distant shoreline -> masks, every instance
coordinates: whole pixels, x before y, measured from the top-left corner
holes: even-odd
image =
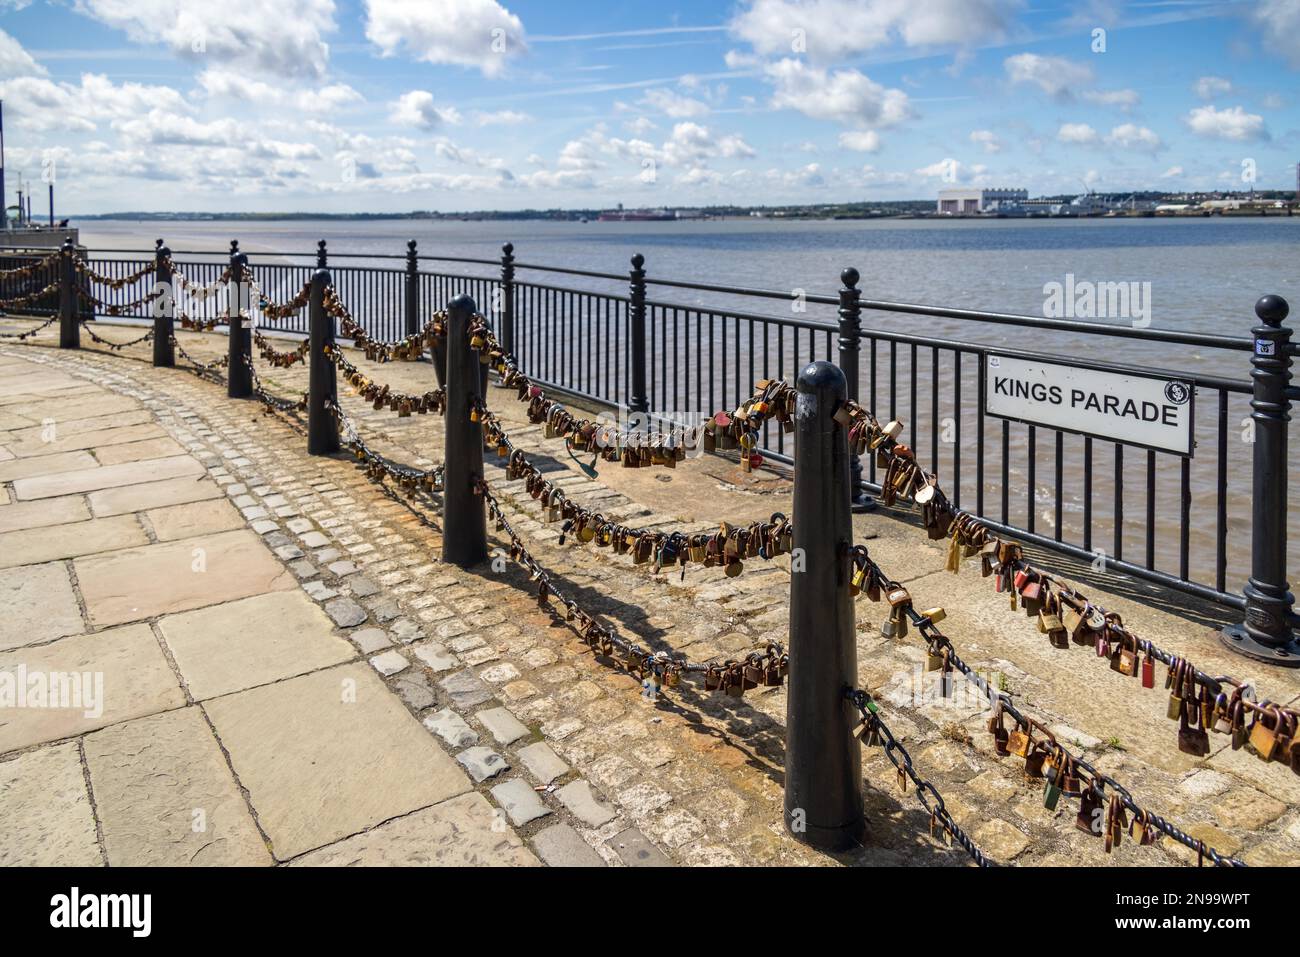
[[[926,215],[914,213],[900,213],[885,215],[831,215],[793,214],[753,216],[746,214],[700,216],[676,219],[611,221],[603,222],[594,217],[582,218],[497,214],[489,215],[433,216],[395,213],[391,214],[330,214],[308,213],[247,214],[235,213],[220,215],[199,214],[119,213],[68,216],[70,223],[113,222],[383,222],[538,222],[614,226],[627,224],[663,223],[686,224],[708,222],[842,222],[911,221],[936,223],[955,222],[1049,222],[1092,220],[1166,220],[1265,219],[1292,218],[1292,212],[1286,209],[1205,210],[1190,209],[1176,212],[1073,216],[1045,216]]]

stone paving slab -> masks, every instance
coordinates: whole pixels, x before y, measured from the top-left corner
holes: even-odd
[[[7,410],[40,423],[49,420],[59,423],[117,412],[129,412],[139,409],[139,403],[130,396],[96,395],[90,399],[65,400],[48,398],[36,401],[20,402],[7,406]]]
[[[139,424],[92,430],[67,434],[67,422],[55,428],[55,438],[48,440],[41,435],[10,439],[0,434],[0,444],[9,449],[16,457],[43,456],[72,451],[95,448],[104,448],[121,443],[134,443],[143,440],[163,437],[165,433],[161,427],[151,421]]]
[[[317,605],[300,592],[284,590],[163,617],[157,624],[193,698],[200,701],[310,672],[355,658],[355,651],[347,641],[332,634],[332,624]]]
[[[32,428],[37,425],[37,421],[25,416],[21,416],[0,407],[0,438],[7,435],[11,435],[20,430]]]
[[[95,821],[76,742],[32,750],[0,765],[0,866],[77,867],[103,865],[97,841]]]
[[[65,564],[61,562],[48,563],[8,569],[0,578],[0,606],[5,610],[0,616],[0,650],[17,647],[84,632],[85,624]]]
[[[25,459],[15,458],[0,463],[0,482],[9,482],[30,477],[52,475],[96,468],[100,463],[89,451],[72,451],[53,455]]]
[[[107,466],[147,460],[155,460],[184,454],[185,450],[171,438],[165,436],[126,443],[115,443],[104,445],[97,444],[93,450],[94,457],[102,465]]]
[[[481,794],[469,793],[388,822],[374,829],[305,855],[292,862],[294,866],[495,866],[536,866],[539,862],[510,828],[494,827],[498,813]]]
[[[75,435],[91,434],[97,437],[108,430],[137,425],[155,425],[153,413],[137,406],[129,410],[88,416],[83,418],[57,422],[55,428],[56,442]],[[45,442],[48,435],[46,426],[40,424],[42,418],[38,417],[7,429],[0,437],[0,444],[10,445],[14,443],[28,444]],[[3,416],[11,415],[10,410],[0,410],[0,425],[7,421]]]
[[[207,500],[152,509],[143,513],[158,540],[164,542],[190,538],[244,527],[245,523],[241,515],[225,500],[215,498]]]
[[[204,704],[279,860],[286,860],[470,789],[469,780],[365,664],[348,664],[210,701]]]
[[[86,736],[85,755],[109,864],[113,866],[254,866],[274,863],[200,709],[189,707],[119,724]]]
[[[74,565],[90,621],[102,627],[210,605],[272,591],[284,591],[296,588],[296,581],[252,531],[239,530],[175,542],[152,545],[76,560]]]
[[[91,492],[86,498],[94,515],[101,517],[206,500],[224,498],[224,494],[216,484],[205,479],[197,480],[193,477],[186,476],[178,478],[162,480]]]
[[[94,554],[146,544],[149,540],[134,515],[123,515],[110,518],[96,519],[68,524],[0,533],[0,570],[16,566]]]
[[[90,513],[83,496],[74,495],[65,497],[27,502],[6,503],[10,506],[0,510],[0,533],[24,529],[66,524],[90,519]]]
[[[137,484],[182,476],[201,476],[204,472],[203,466],[189,454],[165,458],[83,469],[57,474],[18,479],[13,486],[18,500],[30,500]]]
[[[80,677],[91,676],[90,690],[101,699],[88,708],[85,702],[75,707],[31,706],[6,709],[6,721],[0,725],[0,754],[35,744],[69,737],[134,718],[185,705],[185,699],[150,627],[140,624],[89,634],[67,637],[48,644],[0,651],[0,672],[28,675],[29,684],[36,675],[44,686],[53,675],[75,673]]]

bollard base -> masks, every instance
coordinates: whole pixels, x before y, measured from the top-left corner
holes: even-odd
[[[1293,638],[1283,646],[1273,646],[1264,644],[1251,636],[1243,624],[1224,627],[1219,634],[1223,644],[1233,651],[1250,659],[1283,667],[1295,668],[1300,666],[1300,643]]]
[[[838,826],[825,826],[809,824],[801,819],[797,831],[795,817],[790,810],[786,809],[783,816],[786,830],[796,841],[819,850],[831,852],[848,851],[862,846],[866,831],[865,818],[860,815],[853,820]]]
[[[859,489],[855,497],[851,499],[850,508],[853,513],[863,513],[875,511],[878,506],[878,502],[873,498],[867,495]]]

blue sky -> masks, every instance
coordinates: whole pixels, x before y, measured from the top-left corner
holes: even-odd
[[[847,201],[931,197],[946,184],[1025,186],[1033,195],[1096,190],[1260,188],[1294,188],[1300,144],[1300,0],[1084,0],[697,0],[688,4],[469,0],[252,0],[230,5],[197,0],[0,0],[0,97],[4,101],[9,203],[19,171],[38,186],[53,171],[61,209],[87,213],[129,209],[392,211]]]

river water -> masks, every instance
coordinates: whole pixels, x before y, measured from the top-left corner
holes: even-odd
[[[174,249],[225,251],[236,237],[253,263],[282,261],[272,253],[312,253],[323,237],[332,253],[401,257],[413,237],[422,255],[495,259],[508,240],[518,262],[623,274],[638,251],[650,276],[790,293],[791,301],[742,299],[712,293],[651,286],[651,299],[693,307],[731,308],[765,315],[830,320],[834,310],[810,304],[801,310],[798,293],[835,295],[843,267],[855,267],[864,298],[1044,316],[1052,284],[1130,283],[1135,296],[1128,315],[1084,317],[1090,321],[1245,337],[1256,322],[1252,308],[1258,296],[1272,292],[1300,305],[1300,217],[1224,218],[1191,219],[786,221],[771,219],[627,223],[372,221],[265,221],[141,222],[110,220],[81,222],[81,241],[93,249],[150,249],[160,236]],[[963,406],[952,404],[956,371],[951,353],[941,355],[939,406],[930,405],[932,358],[923,347],[913,370],[910,348],[899,346],[892,357],[895,387],[891,394],[889,346],[878,347],[874,397],[865,345],[860,394],[883,417],[891,409],[907,423],[912,443],[927,464],[933,447],[944,486],[954,486],[960,456],[962,504],[971,507],[982,483],[985,514],[1001,519],[1001,421],[985,417],[985,473],[974,475],[978,418],[977,363],[968,355],[961,369]],[[1250,354],[873,311],[863,314],[867,328],[1249,381]],[[1214,584],[1219,392],[1203,389],[1197,394],[1196,449],[1190,468],[1189,574],[1193,579]],[[1027,429],[1017,424],[1009,432],[1007,472],[1010,522],[1052,535],[1055,515],[1055,432],[1037,429],[1034,490],[1030,497]],[[1228,590],[1239,590],[1249,573],[1250,455],[1246,396],[1228,398]],[[1157,455],[1155,567],[1179,573],[1181,466],[1176,456]],[[1130,448],[1119,484],[1123,494],[1123,558],[1145,563],[1146,454]],[[1114,555],[1115,462],[1111,443],[1093,442],[1093,547]],[[1062,536],[1082,544],[1084,442],[1078,435],[1063,438]],[[674,396],[662,407],[698,411],[700,389],[676,382],[681,353],[656,351],[657,396]],[[756,359],[758,373],[793,375],[801,361],[827,353],[821,337],[801,355],[785,344],[779,369],[773,339]],[[519,271],[519,277],[595,291],[626,293],[626,284]],[[493,268],[429,263],[421,268],[489,275]],[[1290,515],[1290,542],[1300,546],[1299,504]],[[714,332],[719,349],[737,335],[723,323]],[[399,259],[347,262],[398,267]],[[1299,441],[1292,441],[1292,465],[1300,469]],[[913,374],[919,399],[910,402]]]

